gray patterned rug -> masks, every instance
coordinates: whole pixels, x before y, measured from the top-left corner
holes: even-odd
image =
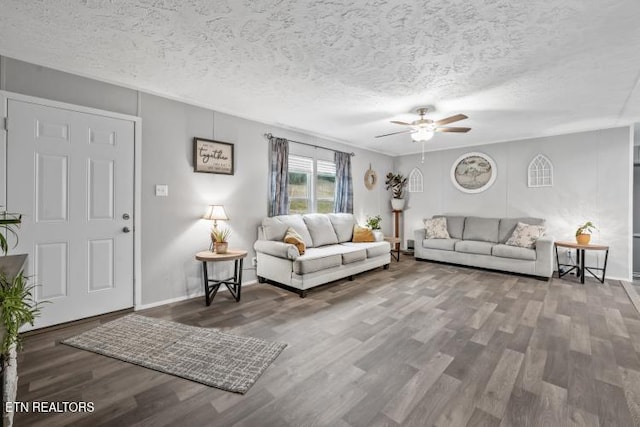
[[[185,325],[169,321],[131,314],[62,341],[62,343],[191,380],[210,386],[233,392],[244,394],[275,359],[286,346],[286,344],[270,342],[264,340],[233,335],[210,329]]]

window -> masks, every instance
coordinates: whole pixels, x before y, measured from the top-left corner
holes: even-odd
[[[289,198],[290,206],[289,211],[292,215],[296,213],[301,214],[314,212],[323,213],[328,213],[333,212],[334,204],[335,180],[336,171],[335,163],[324,160],[314,160],[313,158],[294,155],[289,155]]]
[[[528,169],[528,187],[540,187],[553,186],[553,165],[547,157],[539,153],[530,163]]]
[[[331,213],[334,209],[334,200],[336,180],[336,168],[335,163],[321,160],[317,160],[317,169],[316,180],[317,184],[316,189],[316,207],[315,211],[319,213]]]

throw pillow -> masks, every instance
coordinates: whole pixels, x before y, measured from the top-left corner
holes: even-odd
[[[505,243],[507,245],[525,248],[533,248],[538,238],[542,237],[545,233],[545,227],[540,225],[531,225],[520,222],[518,222],[512,234]]]
[[[297,233],[295,229],[290,226],[285,233],[284,242],[286,243],[293,244],[298,250],[301,256],[305,253],[306,247],[305,243],[302,237],[299,233]]]
[[[447,228],[446,217],[436,217],[438,218],[427,219],[424,221],[425,229],[425,238],[430,239],[450,239],[449,232],[448,234]]]
[[[375,242],[375,237],[371,229],[366,227],[362,227],[356,224],[354,226],[352,242]]]

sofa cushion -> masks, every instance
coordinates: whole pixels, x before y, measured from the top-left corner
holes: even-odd
[[[326,214],[303,214],[303,219],[309,231],[315,247],[338,243],[338,239],[329,218]]]
[[[424,248],[441,250],[454,251],[455,243],[459,242],[459,239],[423,239],[422,245]]]
[[[339,243],[350,241],[352,240],[353,227],[356,223],[353,214],[345,213],[329,213],[327,215],[333,227],[337,237]]]
[[[287,231],[283,240],[285,244],[286,243],[294,245],[297,249],[300,255],[304,255],[306,248],[304,241],[301,236],[297,233],[293,227],[288,227]]]
[[[540,225],[530,225],[519,222],[516,227],[511,236],[505,243],[507,245],[530,249],[534,248],[537,240],[545,234],[545,227]]]
[[[492,255],[498,257],[519,259],[526,260],[536,260],[536,251],[533,249],[511,246],[504,244],[498,244],[493,246],[492,251]]]
[[[390,243],[386,241],[376,242],[361,243],[347,242],[340,244],[345,246],[359,248],[364,248],[367,254],[367,258],[371,258],[382,255],[390,253],[391,247]]]
[[[528,217],[522,217],[520,218],[501,218],[499,228],[499,242],[504,243],[510,238],[518,223],[521,222],[525,224],[534,225],[538,225],[545,226],[545,221],[544,219]]]
[[[262,222],[263,232],[266,240],[272,240],[283,241],[285,235],[288,228],[292,227],[303,239],[307,248],[313,247],[313,242],[308,230],[301,215],[296,214],[294,215],[283,215],[264,218]]]
[[[353,242],[359,242],[357,243],[366,242],[375,242],[376,239],[372,230],[366,227],[363,227],[356,224],[353,228]]]
[[[352,248],[344,246],[342,253],[342,264],[348,264],[356,262],[365,260],[367,256],[365,248],[361,248],[355,247]]]
[[[465,221],[466,216],[441,215],[436,215],[432,218],[445,217],[447,222],[447,230],[451,238],[458,239],[462,239]]]
[[[447,221],[445,217],[438,217],[424,220],[425,232],[425,237],[428,239],[448,239],[450,238],[449,234],[447,230]]]
[[[466,217],[463,234],[463,239],[468,240],[490,242],[498,242],[499,232],[499,224],[500,220],[496,218]]]
[[[342,257],[343,249],[338,245],[330,245],[317,248],[311,248],[307,249],[306,253],[295,260],[293,264],[293,269],[296,274],[302,275],[330,268],[339,267],[342,263]]]
[[[492,248],[495,244],[491,242],[468,240],[464,240],[456,243],[455,246],[455,251],[465,253],[477,254],[492,255]]]

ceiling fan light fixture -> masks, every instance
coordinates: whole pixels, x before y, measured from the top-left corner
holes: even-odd
[[[412,140],[418,142],[423,141],[427,141],[433,138],[434,134],[434,131],[424,127],[420,127],[414,132],[411,135]]]

